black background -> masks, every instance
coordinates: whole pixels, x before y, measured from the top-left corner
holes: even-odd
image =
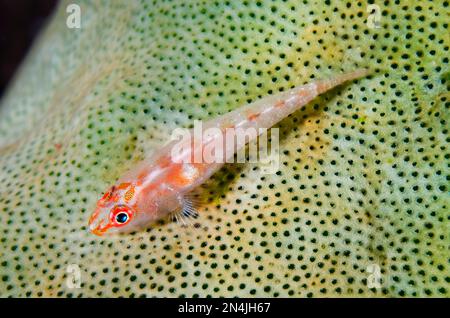
[[[44,25],[47,18],[51,15],[59,0],[0,0],[0,98],[3,94],[5,89],[30,47],[34,39]]]

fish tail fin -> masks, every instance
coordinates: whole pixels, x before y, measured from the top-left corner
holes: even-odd
[[[361,78],[366,76],[371,73],[369,69],[363,68],[350,72],[338,75],[330,79],[320,80],[316,82],[317,86],[317,94],[321,94],[345,82]]]

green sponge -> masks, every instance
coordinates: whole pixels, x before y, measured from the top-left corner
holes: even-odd
[[[2,101],[0,111],[0,296],[34,297],[249,296],[268,297],[377,297],[420,296],[449,297],[449,132],[448,1],[401,1],[379,2],[379,7],[369,8],[365,1],[271,1],[267,0],[187,1],[108,1],[80,1],[81,29],[66,27],[68,1],[63,1],[30,53]],[[209,119],[269,94],[360,66],[375,70],[371,76],[340,87],[320,97],[280,123],[280,169],[273,175],[264,175],[257,164],[227,165],[203,187],[207,202],[200,209],[199,228],[185,228],[165,221],[143,232],[111,238],[97,238],[88,232],[87,221],[101,192],[127,170],[167,140],[175,127],[188,127],[197,119]]]

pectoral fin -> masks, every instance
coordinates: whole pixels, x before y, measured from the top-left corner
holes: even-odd
[[[195,224],[193,221],[198,218],[199,214],[197,210],[197,206],[199,202],[195,197],[188,195],[183,197],[182,201],[182,205],[181,209],[171,213],[171,218],[175,221],[182,226],[187,226]]]

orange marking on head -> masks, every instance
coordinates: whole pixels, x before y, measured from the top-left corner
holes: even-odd
[[[123,190],[128,188],[128,187],[132,184],[128,182],[126,183],[122,183],[119,185],[117,187],[118,190]]]
[[[135,193],[135,188],[134,186],[130,186],[132,187],[125,193],[124,198],[126,203],[128,203],[133,197]]]
[[[279,101],[275,103],[275,107],[283,107],[285,104],[286,103],[282,100]]]
[[[99,201],[100,202],[104,202],[110,199],[112,195],[112,192],[111,191],[107,191],[102,197]]]

